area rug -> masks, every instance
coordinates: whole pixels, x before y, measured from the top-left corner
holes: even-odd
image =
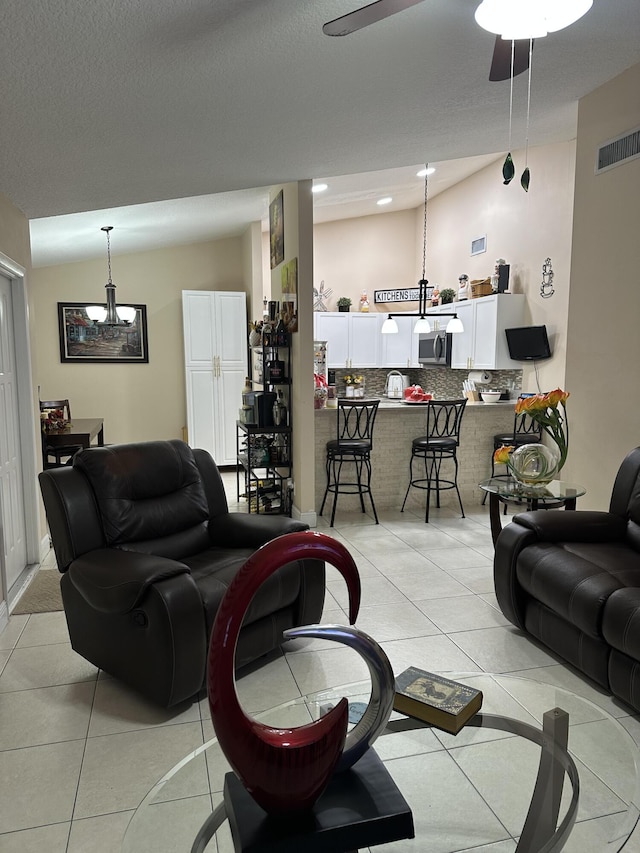
[[[15,615],[59,611],[63,610],[60,588],[60,572],[54,570],[40,570],[22,595],[11,613]]]

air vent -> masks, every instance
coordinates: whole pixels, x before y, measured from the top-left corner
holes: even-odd
[[[607,142],[598,149],[596,165],[596,175],[609,169],[640,156],[640,127],[634,130]]]

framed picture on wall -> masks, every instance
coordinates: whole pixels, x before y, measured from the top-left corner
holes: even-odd
[[[95,324],[87,316],[84,303],[62,302],[58,304],[58,316],[61,362],[66,363],[82,362],[91,363],[145,363],[149,362],[148,353],[146,305],[138,304],[132,305],[136,310],[135,320],[128,326],[120,326],[112,327]]]
[[[273,269],[284,260],[284,228],[283,205],[283,190],[281,190],[269,206],[270,246],[270,268]]]

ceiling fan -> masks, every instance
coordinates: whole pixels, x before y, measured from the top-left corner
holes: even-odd
[[[420,3],[425,0],[376,0],[376,1],[324,24],[323,31],[327,36],[345,36]],[[504,39],[500,35],[496,36],[489,77],[492,82],[506,80],[511,78],[512,42]],[[516,76],[529,68],[529,39],[518,39],[513,42],[514,46],[513,65],[513,76]]]

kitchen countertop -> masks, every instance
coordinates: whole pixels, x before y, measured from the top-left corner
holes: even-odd
[[[415,404],[406,404],[401,400],[386,398],[369,397],[365,399],[380,399],[380,404],[377,410],[392,409],[409,410],[413,408],[423,408],[419,405]],[[466,409],[502,409],[506,407],[513,409],[516,400],[505,400],[494,403],[485,403],[482,401],[468,401]],[[330,412],[338,410],[325,407],[326,408],[314,410],[317,412]]]

